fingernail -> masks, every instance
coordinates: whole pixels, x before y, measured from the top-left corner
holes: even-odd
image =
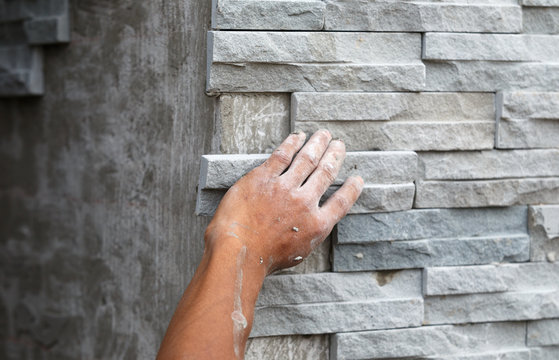
[[[343,139],[339,138],[335,138],[331,140],[334,141],[338,141],[344,143]]]
[[[364,180],[361,176],[357,175],[355,176],[357,180],[362,184],[360,185],[364,185]]]

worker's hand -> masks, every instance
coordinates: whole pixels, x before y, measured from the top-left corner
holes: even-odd
[[[342,187],[337,191],[319,208],[319,199],[335,179],[345,157],[345,144],[339,140],[332,140],[329,131],[321,130],[314,134],[301,150],[306,138],[304,133],[291,134],[273,153],[265,163],[250,172],[231,187],[221,202],[213,219],[207,229],[205,238],[207,246],[211,246],[220,241],[240,241],[254,259],[266,267],[267,273],[298,264],[325,239],[335,225],[349,210],[360,194],[363,186],[363,181],[359,176],[348,178]]]

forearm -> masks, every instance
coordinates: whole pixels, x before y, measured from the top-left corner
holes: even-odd
[[[172,319],[160,349],[158,359],[176,358],[178,354],[187,359],[242,359],[247,339],[251,329],[254,315],[254,307],[266,273],[266,265],[260,262],[260,256],[247,248],[243,241],[232,236],[223,236],[218,241],[208,242],[201,262],[191,282],[183,296]],[[211,334],[211,336],[201,336],[201,334]]]

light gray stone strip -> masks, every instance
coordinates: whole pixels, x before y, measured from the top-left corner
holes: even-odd
[[[497,132],[496,147],[502,149],[537,148],[559,148],[559,121],[541,120],[519,120],[505,119],[501,118],[497,124]]]
[[[219,138],[219,148],[221,154],[239,154],[270,153],[281,144],[290,132],[290,94],[240,94],[223,94],[218,97],[216,107],[216,121],[219,134],[213,136]]]
[[[497,106],[502,107],[500,115],[502,119],[534,119],[559,120],[559,92],[523,92],[518,91],[514,92],[505,92],[499,94]]]
[[[207,60],[216,63],[267,63],[278,64],[301,63],[326,63],[385,64],[402,63],[407,64],[421,59],[421,35],[412,33],[377,33],[325,32],[260,32],[238,31],[216,31],[208,33],[208,45],[211,49],[211,58]]]
[[[514,291],[521,292],[535,290],[540,290],[559,289],[559,263],[523,263],[521,264],[505,264],[499,265],[498,271],[500,277],[507,286],[508,291]]]
[[[524,7],[522,12],[523,14],[523,32],[526,33],[555,34],[559,34],[559,7],[541,8],[543,7]]]
[[[348,214],[357,214],[377,212],[388,212],[408,210],[412,208],[415,192],[415,184],[410,183],[404,184],[365,184],[362,193],[350,210]],[[336,191],[339,187],[331,187],[324,196],[328,197]]]
[[[411,297],[391,300],[375,300],[343,302],[319,303],[262,307],[256,308],[255,313],[254,325],[250,337],[298,334],[315,334],[332,333],[346,331],[356,331],[420,326],[423,319],[423,301],[421,297]]]
[[[493,121],[495,117],[494,93],[338,93],[309,93],[293,93],[291,99],[291,116],[295,122],[311,121],[407,121],[414,120],[431,122],[438,121],[481,120]]]
[[[345,217],[340,221],[335,229],[335,236],[339,244],[348,244],[371,243],[381,241],[393,241],[441,238],[459,238],[481,236],[497,236],[507,234],[527,234],[527,207],[523,206],[516,207],[496,208],[462,209],[416,209],[398,212],[360,215],[350,215]]]
[[[527,6],[548,7],[559,7],[559,0],[522,0],[522,5]]]
[[[517,33],[521,31],[522,21],[522,15],[521,8],[517,5],[498,5],[460,4],[413,2],[386,2],[326,0],[325,25],[325,30],[362,31],[394,31],[417,32],[435,31],[442,32],[492,32]]]
[[[423,285],[424,294],[428,296],[483,293],[508,291],[523,292],[539,290],[559,289],[559,263],[522,263],[520,264],[507,264],[474,266],[436,267],[424,269],[423,278]]]
[[[346,148],[350,151],[379,150],[449,151],[456,150],[485,150],[494,148],[495,126],[495,121],[487,121],[432,122],[420,121],[376,121],[372,122],[364,121],[349,122],[345,121],[335,122],[296,122],[293,128],[311,133],[319,129],[326,128],[335,136],[346,140]]]
[[[449,324],[500,321],[511,321],[532,320],[559,317],[559,293],[558,289],[523,292],[511,292],[487,294],[459,295],[455,296],[425,297],[425,324]]]
[[[531,206],[529,209],[529,231],[531,239],[531,261],[549,261],[553,262],[559,260],[559,205],[542,205],[538,206]]]
[[[451,239],[441,239],[406,241],[386,241],[369,244],[338,244],[333,247],[333,271],[352,271],[385,270],[442,266],[490,264],[496,262],[521,262],[529,260],[529,238],[525,235],[520,234],[496,237],[482,237]]]
[[[343,273],[322,273],[299,275],[281,275],[269,276],[265,280],[257,302],[257,306],[274,306],[296,304],[367,300],[372,299],[397,299],[409,297],[421,297],[421,289],[422,275],[420,270],[405,270],[393,272]]]
[[[346,178],[353,174],[359,174],[364,179],[365,183],[372,184],[407,183],[414,181],[417,177],[417,153],[406,151],[390,152],[384,151],[382,152],[348,152],[338,178],[334,181],[334,185],[341,185]],[[233,185],[237,180],[255,167],[263,163],[271,155],[267,154],[233,154],[229,155],[202,155],[199,185],[199,189],[226,189]]]
[[[428,180],[462,180],[485,179],[517,178],[532,177],[548,177],[559,176],[559,149],[553,149],[545,150],[536,149],[532,150],[500,150],[468,152],[452,152],[444,153],[436,152],[419,154],[419,163],[423,173],[422,178]]]
[[[483,60],[506,61],[541,61],[555,62],[559,57],[559,37],[551,35],[479,34],[435,33],[426,33],[423,39],[423,59],[432,60]]]
[[[559,263],[523,263],[521,264],[507,264],[461,267],[437,267],[424,269],[423,284],[424,294],[428,296],[484,293],[510,291],[521,291],[559,289]]]
[[[514,350],[502,351],[494,351],[488,352],[467,354],[461,355],[439,356],[431,356],[424,358],[431,360],[531,360],[530,356],[531,356],[530,350],[526,348],[518,348]]]
[[[443,359],[452,358],[446,356],[466,356],[470,353],[479,353],[515,351],[523,347],[525,339],[525,323],[511,322],[507,323],[494,323],[463,325],[426,326],[418,328],[385,330],[334,334],[331,338],[331,359],[338,359],[416,358],[414,357]]]
[[[559,357],[559,346],[554,346],[552,347],[548,347],[534,348],[530,349],[531,353],[531,360],[557,360]]]
[[[523,89],[533,91],[557,91],[557,83],[559,83],[559,63],[537,63],[531,62],[525,63],[503,62],[473,61],[461,61],[433,62],[425,61],[427,78],[425,89],[431,91],[480,91],[484,92],[514,89]]]
[[[406,64],[278,64],[212,64],[208,71],[207,92],[211,94],[221,92],[287,92],[310,91],[417,91],[423,89],[425,82],[425,67],[422,62],[418,61]]]
[[[423,274],[423,291],[425,296],[483,293],[502,292],[507,290],[507,286],[503,280],[499,275],[499,268],[493,265],[484,265],[482,266],[460,267],[439,267],[425,268]]]
[[[416,195],[414,207],[419,208],[452,208],[475,207],[506,206],[528,204],[550,204],[559,203],[559,177],[551,178],[537,178],[490,180],[456,181],[421,181],[416,184]]]
[[[237,180],[254,168],[262,164],[270,155],[268,154],[224,154],[222,155],[203,155],[201,159],[199,189],[227,189],[233,185]]]
[[[405,184],[365,184],[360,196],[350,210],[348,214],[356,214],[378,212],[384,212],[408,210],[412,208],[415,192],[415,186],[412,182]],[[199,191],[196,208],[196,214],[204,216],[210,216],[214,214],[222,198],[225,194],[226,190],[216,190],[208,189]],[[323,198],[323,202],[336,191],[340,187],[334,186],[330,187]]]
[[[291,1],[277,0],[258,1],[250,0],[213,0],[212,21],[212,28],[224,30],[244,29],[249,30],[322,30],[324,23],[324,15],[325,5],[323,1],[317,0],[295,0]]]
[[[559,319],[551,319],[549,320],[542,320],[538,321],[528,322],[527,331],[527,346],[548,346],[555,345],[559,346]]]
[[[319,360],[328,359],[329,347],[329,335],[299,335],[272,337],[265,337],[248,339],[244,356],[244,360],[285,360],[286,354],[292,359]]]

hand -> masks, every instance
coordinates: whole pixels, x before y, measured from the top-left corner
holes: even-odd
[[[304,133],[291,134],[273,153],[265,163],[251,171],[231,187],[221,202],[205,234],[206,245],[210,247],[221,241],[240,241],[252,258],[266,268],[268,274],[279,269],[297,265],[317,247],[331,231],[334,225],[347,213],[362,191],[364,181],[358,176],[348,178],[342,187],[337,191],[319,208],[319,199],[336,178],[345,156],[345,144],[339,140],[331,140],[331,134],[326,130],[321,130],[316,132],[301,150],[306,138]]]

